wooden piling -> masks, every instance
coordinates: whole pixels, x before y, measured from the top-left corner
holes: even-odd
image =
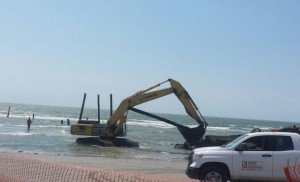
[[[98,109],[98,122],[100,125],[100,96],[98,93],[97,97]]]
[[[8,109],[7,117],[9,117],[10,113],[10,105]]]
[[[86,93],[84,93],[84,96],[83,100],[80,114],[79,118],[79,122],[82,118],[82,116],[85,103],[86,95]]]
[[[112,94],[110,94],[110,116],[112,116],[113,112],[113,105]]]

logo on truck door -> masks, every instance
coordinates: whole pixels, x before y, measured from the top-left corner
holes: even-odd
[[[287,165],[288,166],[284,167],[284,171],[286,176],[287,181],[290,182],[296,182],[300,181],[300,161],[299,163],[298,158],[294,159],[287,159]]]
[[[242,170],[256,170],[260,171],[263,170],[263,162],[261,161],[242,161]]]

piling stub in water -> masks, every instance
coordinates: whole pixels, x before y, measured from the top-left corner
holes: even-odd
[[[10,105],[8,109],[7,118],[8,118],[10,114]]]

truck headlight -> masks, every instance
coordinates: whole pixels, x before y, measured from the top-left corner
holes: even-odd
[[[204,156],[203,153],[194,153],[194,159],[192,160],[197,160],[202,158]]]

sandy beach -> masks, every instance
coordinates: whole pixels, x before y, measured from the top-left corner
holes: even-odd
[[[134,159],[130,158],[126,159],[122,158],[102,157],[75,156],[54,155],[50,155],[38,154],[33,157],[54,162],[79,166],[84,167],[90,167],[102,169],[114,170],[118,170],[139,173],[155,175],[162,176],[166,176],[183,178],[188,179],[188,178],[185,174],[187,164],[187,160],[166,161],[146,159]]]
[[[14,181],[19,182],[32,181],[51,182],[55,181],[60,182],[99,182],[114,182],[118,181],[129,182],[171,182],[185,182],[198,181],[190,179],[185,175],[186,161],[184,160],[162,160],[140,159],[129,158],[107,157],[64,155],[57,154],[55,155],[51,154],[25,153],[21,151],[17,152],[12,152],[0,151],[0,161],[1,165],[0,170],[0,181]]]

